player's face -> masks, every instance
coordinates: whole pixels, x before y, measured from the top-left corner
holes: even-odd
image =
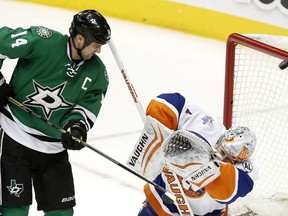
[[[95,42],[92,42],[92,43],[85,47],[81,52],[82,56],[84,60],[87,60],[91,59],[94,54],[95,56],[95,53],[100,53],[101,51],[101,49],[102,45]]]

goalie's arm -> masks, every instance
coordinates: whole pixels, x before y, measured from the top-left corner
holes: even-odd
[[[202,136],[213,146],[223,134],[226,130],[222,122],[214,116],[200,107],[193,103],[193,101],[187,99],[179,93],[163,93],[156,97],[151,100],[147,107],[146,114],[156,119],[168,128],[174,131],[178,129],[183,129],[196,132]]]
[[[240,197],[244,197],[245,196],[252,191],[254,184],[255,177],[258,171],[256,167],[252,168],[255,164],[251,160],[247,160],[235,165],[228,162],[220,162],[220,176],[213,181],[205,187],[210,196],[219,202],[229,204],[233,202]]]
[[[151,100],[147,107],[146,111],[146,115],[148,115],[156,119],[171,130],[177,130],[178,128],[178,121],[180,117],[180,114],[185,104],[185,99],[181,94],[177,93],[171,93],[167,94],[162,94]]]

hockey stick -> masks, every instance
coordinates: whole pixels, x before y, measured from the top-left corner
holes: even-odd
[[[132,97],[139,113],[142,119],[142,120],[144,124],[146,120],[146,116],[143,108],[140,102],[136,92],[128,75],[125,68],[123,63],[118,52],[114,43],[112,39],[110,39],[110,40],[108,43],[111,51],[117,63],[118,67],[120,70],[127,86]]]
[[[145,177],[141,175],[133,170],[127,167],[121,163],[109,156],[92,146],[85,142],[79,139],[72,136],[73,137],[71,138],[80,143],[86,147],[97,153],[107,159],[113,163],[117,165],[134,175],[140,178],[153,186],[163,192],[164,192],[163,197],[167,202],[172,203],[176,201],[176,197],[168,191],[162,187]],[[69,133],[69,132],[39,115],[29,108],[23,104],[11,97],[8,97],[8,101],[37,118],[43,121],[57,130],[62,133]]]

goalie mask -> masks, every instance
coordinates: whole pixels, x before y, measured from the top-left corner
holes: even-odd
[[[237,127],[232,127],[228,130],[225,133],[222,138],[220,138],[215,147],[218,151],[222,154],[223,158],[228,157],[232,162],[237,161],[241,161],[245,160],[251,156],[255,149],[256,143],[256,137],[254,133],[248,127],[244,127],[241,126]]]
[[[162,148],[165,163],[167,167],[181,177],[185,178],[193,172],[197,170],[207,163],[211,160],[211,154],[213,151],[209,143],[196,134],[195,133],[183,130],[179,130],[174,132],[167,137],[163,143]]]

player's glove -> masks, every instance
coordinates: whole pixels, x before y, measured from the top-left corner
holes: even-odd
[[[78,121],[71,121],[66,124],[63,129],[67,131],[66,133],[62,133],[61,141],[64,148],[72,150],[80,150],[85,147],[85,146],[80,143],[72,138],[72,136],[81,140],[82,141],[86,142],[87,136],[87,131],[84,124]]]
[[[8,102],[8,97],[13,96],[13,94],[12,87],[8,84],[7,84],[5,79],[2,73],[0,71],[0,107],[5,106]]]

